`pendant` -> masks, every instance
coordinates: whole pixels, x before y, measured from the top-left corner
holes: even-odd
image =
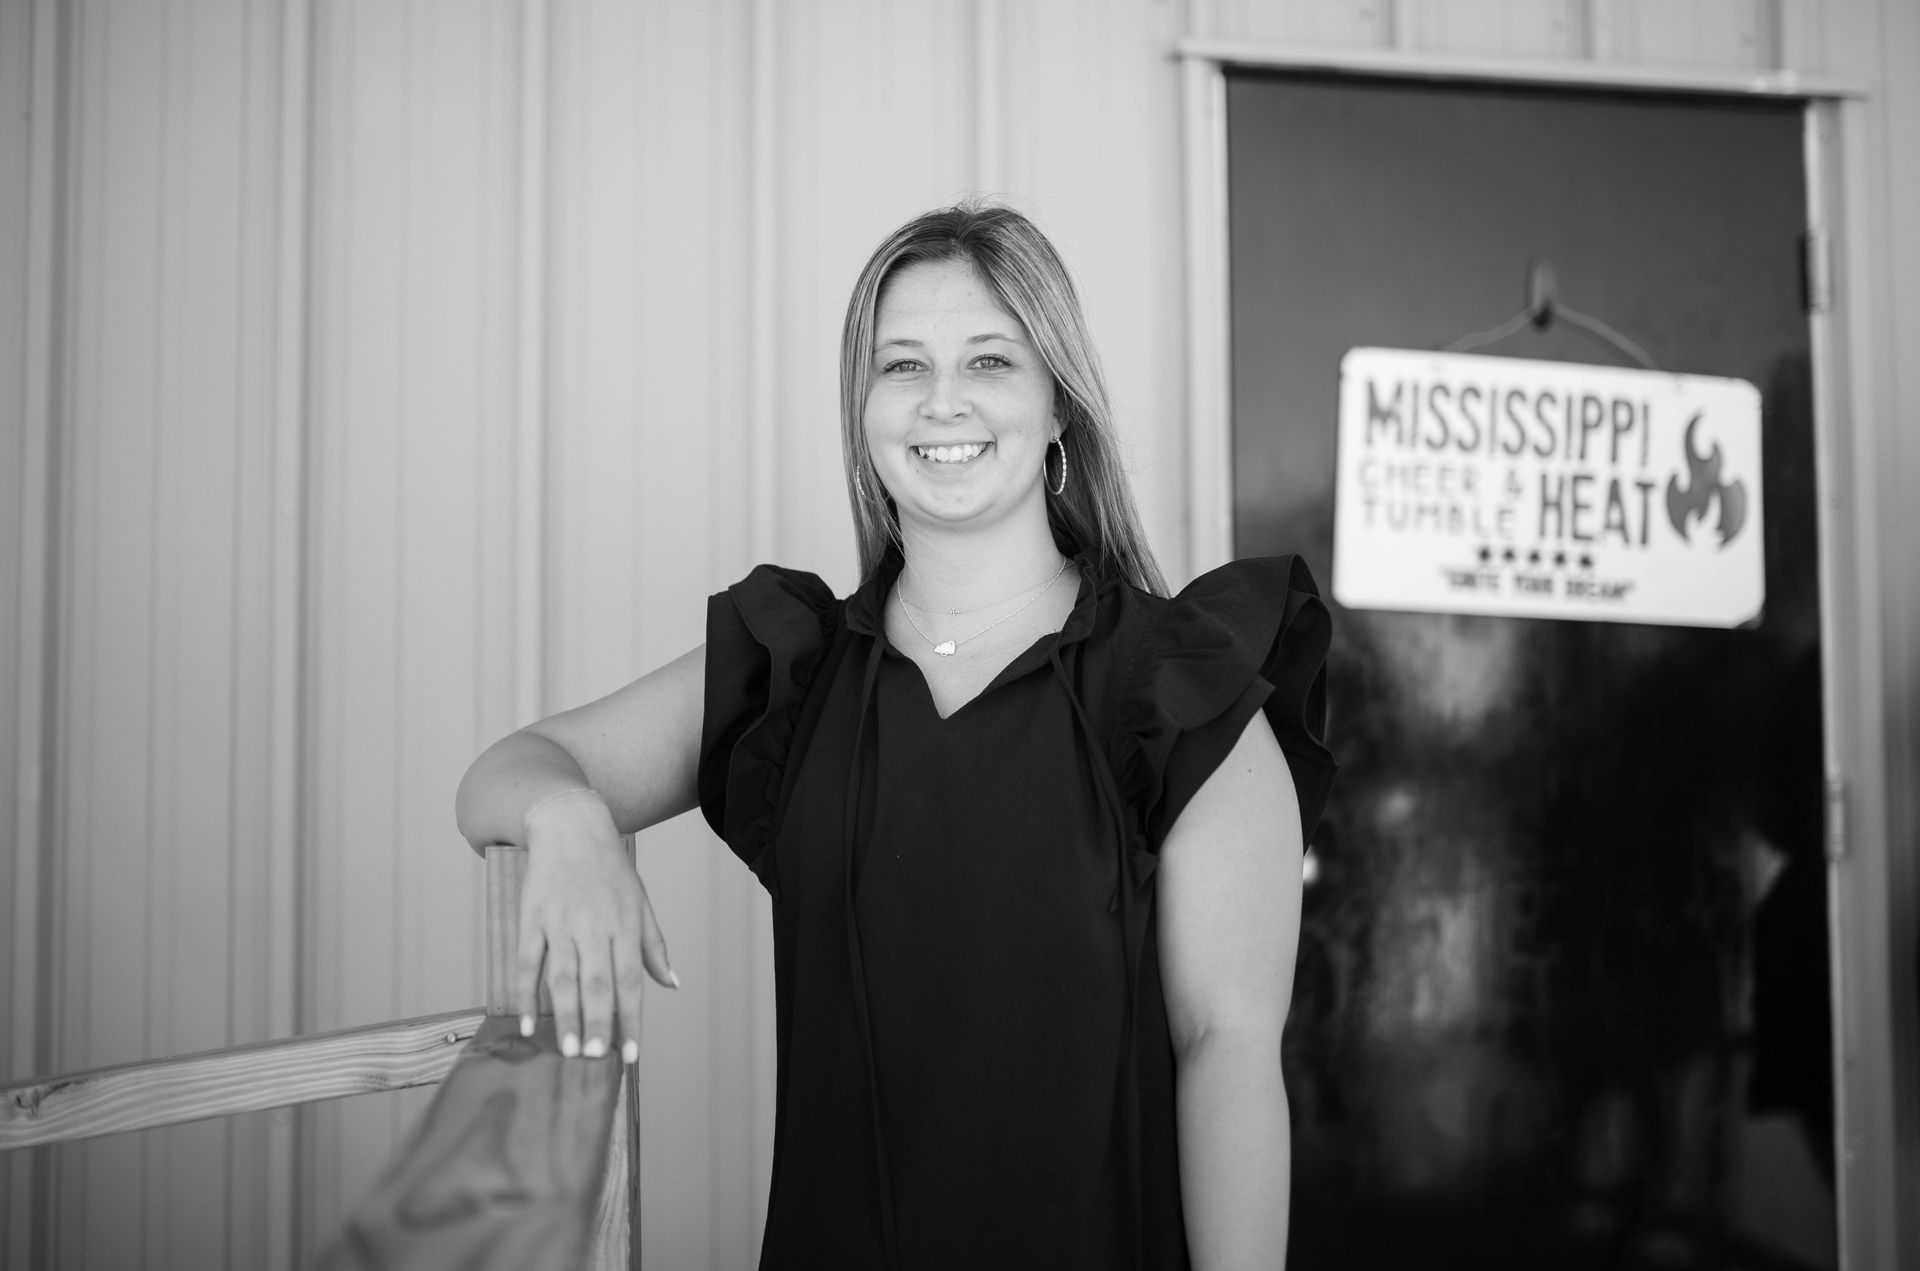
[[[933,651],[936,655],[945,656],[953,656],[956,652],[955,642],[951,640],[940,643],[934,646]]]

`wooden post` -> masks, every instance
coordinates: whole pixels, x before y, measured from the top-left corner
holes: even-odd
[[[486,849],[486,902],[487,986],[486,1007],[489,1015],[513,1014],[511,998],[518,941],[520,908],[528,855],[523,847],[493,844]],[[543,980],[539,988],[538,1014],[552,1015],[551,1001]]]
[[[640,1226],[641,1204],[639,1178],[638,1068],[627,1067],[616,1103],[608,1145],[606,1173],[595,1215],[591,1247],[583,1266],[590,1271],[636,1271],[640,1266]]]
[[[516,1018],[490,1016],[441,1086],[431,1107],[373,1193],[357,1206],[318,1265],[325,1271],[407,1269],[411,1271],[575,1271],[601,1242],[598,1232],[629,1225],[628,1188],[605,1186],[615,1138],[630,1145],[629,1135],[612,1133],[628,1070],[614,1054],[597,1059],[561,1058],[551,1017],[542,1017],[533,1038],[521,1037]]]
[[[620,1083],[607,1150],[606,1171],[594,1218],[592,1244],[585,1266],[597,1271],[619,1271],[640,1266],[640,1226],[638,1088],[637,1068],[627,1068]],[[518,941],[520,907],[527,864],[525,848],[497,844],[486,849],[487,954],[487,1010],[490,1015],[513,1015],[511,996]],[[543,979],[538,991],[538,1014],[551,1017],[551,999]],[[633,857],[635,845],[631,835],[625,841],[630,861]]]

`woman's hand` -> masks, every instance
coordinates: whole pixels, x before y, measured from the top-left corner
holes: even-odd
[[[617,1012],[623,1060],[631,1065],[637,1058],[643,970],[664,987],[680,987],[644,886],[627,856],[605,801],[590,788],[558,792],[539,801],[526,814],[527,871],[522,893],[514,994],[524,1036],[532,1034],[543,962],[563,1055],[603,1056],[613,1039]]]

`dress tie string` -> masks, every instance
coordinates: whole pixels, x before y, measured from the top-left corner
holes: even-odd
[[[1115,845],[1115,875],[1125,963],[1126,1006],[1120,1067],[1121,1107],[1125,1153],[1124,1169],[1131,1250],[1130,1266],[1137,1271],[1145,1264],[1140,1094],[1137,1055],[1137,1007],[1139,966],[1144,932],[1137,931],[1134,917],[1133,878],[1124,810],[1106,753],[1067,672],[1057,641],[1051,649],[1050,664],[1068,700],[1086,746]]]
[[[855,845],[865,766],[865,747],[870,717],[875,705],[874,691],[884,649],[884,636],[870,636],[870,649],[865,669],[843,820],[843,898],[849,967],[856,1015],[865,1056],[871,1119],[871,1134],[888,1271],[899,1271],[900,1264],[889,1160],[885,1139],[866,977],[854,901],[855,881]]]

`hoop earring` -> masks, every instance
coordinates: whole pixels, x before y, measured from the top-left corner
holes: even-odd
[[[1060,454],[1060,472],[1058,484],[1054,486],[1049,486],[1049,492],[1057,498],[1062,495],[1066,486],[1068,469],[1067,452],[1062,437],[1054,437],[1049,444],[1058,446]]]

